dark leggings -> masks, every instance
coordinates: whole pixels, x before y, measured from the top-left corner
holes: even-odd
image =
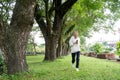
[[[80,55],[80,51],[73,53],[72,54],[72,64],[74,64],[75,63],[75,59],[76,57],[76,68],[79,68],[79,61]]]

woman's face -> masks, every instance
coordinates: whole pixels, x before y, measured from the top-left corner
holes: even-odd
[[[78,31],[74,31],[74,36],[77,37],[78,37]]]

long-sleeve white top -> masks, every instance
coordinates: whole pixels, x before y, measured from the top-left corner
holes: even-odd
[[[75,38],[76,37],[72,36],[69,41],[69,44],[71,48],[71,53],[74,53],[80,51],[80,38],[79,37]],[[75,44],[75,43],[78,39],[78,44]]]

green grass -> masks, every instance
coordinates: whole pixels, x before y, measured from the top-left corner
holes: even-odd
[[[58,59],[53,62],[48,62],[50,61],[44,62],[43,61],[43,57],[45,56],[41,55],[37,55],[39,56],[28,56],[27,58],[29,66],[29,72],[27,73],[23,73],[16,75],[12,75],[9,77],[5,75],[1,76],[0,75],[0,80],[120,80],[120,63],[108,61],[109,60],[104,60],[93,58],[82,56],[81,55],[80,70],[81,71],[77,72],[76,73],[75,68],[71,67],[71,57],[70,55],[66,57],[63,57]]]

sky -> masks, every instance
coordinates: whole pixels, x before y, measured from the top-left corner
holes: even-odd
[[[118,30],[120,27],[120,20],[118,20],[113,27],[113,28],[115,31],[116,32],[109,31],[111,32],[106,33],[102,30],[101,30],[98,32],[94,32],[92,37],[90,38],[86,38],[86,40],[87,44],[91,44],[99,41],[119,41],[120,39],[120,34]]]
[[[45,43],[44,38],[40,38],[40,31],[34,36],[35,40],[35,41],[38,45],[43,44]]]
[[[100,32],[95,32],[92,34],[93,36],[89,38],[86,38],[86,43],[88,44],[92,44],[98,41],[118,41],[120,38],[120,33],[118,33],[118,28],[120,28],[120,20],[118,20],[113,27],[113,28],[115,31],[116,32],[109,31],[111,32],[106,33],[102,30],[98,31]],[[40,44],[44,44],[45,43],[44,38],[39,38],[40,34],[40,32],[39,32],[33,37],[35,38],[35,42],[40,45]]]

